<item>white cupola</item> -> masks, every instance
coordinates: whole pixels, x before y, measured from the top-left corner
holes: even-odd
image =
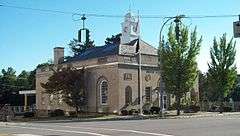
[[[124,22],[121,23],[122,27],[122,33],[121,40],[121,44],[126,44],[134,40],[139,38],[140,33],[140,29],[139,16],[136,16],[138,17],[132,15],[130,11],[129,13],[127,13],[124,17]]]

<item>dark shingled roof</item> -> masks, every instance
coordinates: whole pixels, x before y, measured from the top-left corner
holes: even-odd
[[[77,61],[85,60],[95,58],[104,57],[106,56],[118,54],[119,49],[119,45],[113,44],[108,44],[110,45],[99,46],[88,49],[83,53],[73,57],[67,60],[66,62]]]

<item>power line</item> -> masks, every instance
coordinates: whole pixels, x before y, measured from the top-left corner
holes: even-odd
[[[74,16],[82,16],[84,15],[90,17],[108,18],[122,18],[125,16],[121,15],[113,15],[107,14],[109,15],[104,14],[88,13],[80,13],[67,11],[55,10],[46,9],[34,8],[24,7],[20,6],[8,5],[0,4],[0,7],[12,8],[19,9],[30,10],[44,12],[53,13],[62,14],[66,14]],[[234,14],[227,14],[225,15],[204,15],[186,16],[182,18],[186,18],[197,19],[210,18],[228,18],[237,17],[240,15]],[[140,18],[151,19],[160,19],[173,18],[173,16],[171,17],[172,16],[155,15],[140,15]],[[73,21],[76,21],[81,20],[79,19],[75,20]]]
[[[64,11],[56,10],[43,9],[35,8],[31,8],[18,6],[6,5],[0,4],[0,6],[10,8],[20,9],[31,10],[45,12],[53,13],[68,14],[72,14],[70,15],[75,14],[77,13]]]

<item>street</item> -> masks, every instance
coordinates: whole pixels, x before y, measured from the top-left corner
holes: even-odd
[[[31,136],[37,136],[41,135],[48,136],[75,136],[79,135],[84,136],[144,136],[142,135],[151,136],[239,136],[240,134],[239,124],[240,124],[240,115],[232,115],[230,116],[206,117],[199,118],[177,119],[146,120],[122,121],[110,121],[88,122],[46,122],[42,123],[38,122],[32,123],[0,123],[0,136],[3,135],[12,134],[18,136]]]

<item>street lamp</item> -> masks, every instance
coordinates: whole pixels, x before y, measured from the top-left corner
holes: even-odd
[[[182,18],[186,18],[186,16],[184,15],[177,15],[179,16],[169,17],[168,18],[163,24],[160,30],[159,37],[159,45],[160,49],[163,43],[162,34],[162,32],[164,27],[170,20],[175,19],[174,21],[175,23],[180,22],[181,17]],[[159,94],[158,92],[159,96],[159,99],[160,113],[163,118],[164,116],[164,107],[163,92],[164,94],[163,88],[162,90],[160,86],[159,87]],[[162,81],[162,77],[160,80],[160,82],[162,82],[161,79]],[[160,68],[160,72],[161,73],[161,70]],[[161,61],[160,64],[161,66]],[[160,74],[160,76],[162,75]],[[162,84],[158,84],[160,85]]]

